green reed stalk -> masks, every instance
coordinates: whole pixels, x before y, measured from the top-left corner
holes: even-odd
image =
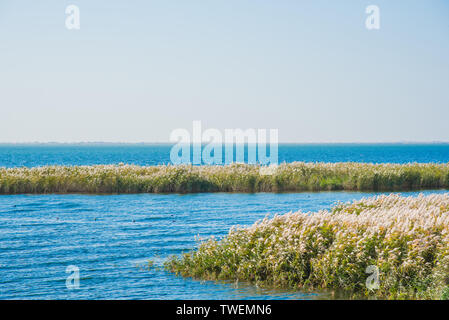
[[[0,168],[0,194],[38,193],[36,194],[55,193],[185,193],[210,192],[290,192],[344,190],[351,191],[396,191],[449,188],[449,164],[376,164],[354,163],[309,163],[295,162],[272,167],[263,167],[255,165],[235,164],[224,166],[194,166],[186,165],[176,166],[166,165],[145,167],[129,165],[66,166],[55,166],[28,168]]]

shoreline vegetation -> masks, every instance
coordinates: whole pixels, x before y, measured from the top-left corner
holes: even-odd
[[[308,290],[324,290],[345,291],[351,298],[372,297],[387,299],[449,299],[449,194],[440,195],[434,194],[429,196],[405,197],[394,195],[373,197],[345,204],[339,203],[332,210],[309,213],[296,212],[264,219],[247,228],[233,227],[223,239],[217,240],[213,237],[200,242],[198,248],[179,257],[173,256],[166,261],[164,268],[181,276],[207,280],[245,281],[262,286]]]
[[[343,163],[314,163],[295,162],[281,164],[277,166],[264,166],[244,164],[233,164],[222,166],[162,165],[158,166],[112,165],[77,166],[53,166],[26,168],[0,168],[0,194],[27,194],[70,193],[105,194],[130,193],[190,193],[213,192],[239,192],[243,193],[266,192],[344,191],[402,191],[444,189],[449,189],[449,164],[418,163],[402,164],[374,164],[349,162]]]

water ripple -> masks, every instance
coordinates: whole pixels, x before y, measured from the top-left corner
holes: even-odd
[[[219,238],[225,235],[233,224],[248,225],[267,216],[301,209],[305,212],[328,208],[338,201],[349,201],[371,195],[364,193],[317,193],[287,194],[211,194],[179,195],[112,195],[108,196],[82,195],[24,195],[0,196],[0,299],[255,299],[315,299],[322,294],[262,289],[246,284],[220,283],[180,278],[162,270],[163,262],[168,256],[188,251],[196,247],[195,236],[208,237],[213,235]],[[66,289],[66,268],[70,264],[80,268],[80,290],[70,290]],[[155,264],[148,270],[148,259]]]

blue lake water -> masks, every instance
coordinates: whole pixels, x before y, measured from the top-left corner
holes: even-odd
[[[156,195],[148,194],[128,195],[26,195],[0,196],[0,299],[305,299],[326,298],[325,294],[282,291],[256,288],[252,285],[206,282],[182,278],[158,269],[168,256],[190,250],[196,246],[194,236],[207,237],[213,235],[220,237],[226,234],[232,225],[248,225],[268,215],[280,214],[301,209],[306,212],[329,208],[337,201],[350,201],[375,194],[368,193],[324,192],[320,193],[281,194],[226,194]],[[66,268],[70,265],[78,266],[80,273],[80,289],[68,290],[66,286]],[[149,258],[155,262],[155,266],[151,271],[143,268]]]
[[[291,211],[314,211],[330,208],[336,201],[350,201],[375,194],[371,193],[322,192],[323,193],[257,194],[227,194],[157,195],[148,194],[130,195],[10,195],[0,196],[0,299],[304,299],[327,298],[326,294],[261,289],[247,284],[205,282],[177,277],[160,269],[167,256],[196,248],[195,235],[223,237],[234,224],[249,225],[266,216]],[[0,145],[0,167],[59,165],[82,165],[127,163],[146,165],[169,163],[170,145]],[[379,163],[436,162],[449,162],[449,144],[411,145],[405,144],[368,145],[341,144],[337,145],[279,145],[279,162],[318,161],[331,162],[350,161]],[[68,290],[66,286],[66,269],[71,264],[80,269],[80,290]],[[150,271],[145,268],[149,258],[156,264]]]
[[[115,164],[122,163],[142,165],[170,164],[170,151],[172,146],[167,144],[147,145],[142,144],[124,145],[6,145],[0,145],[0,167],[10,167],[25,166],[30,167],[48,165],[76,165]],[[449,162],[449,144],[301,144],[279,144],[278,161],[283,162],[303,161],[308,162],[345,162],[350,161],[359,162],[382,163],[434,162],[439,163]]]

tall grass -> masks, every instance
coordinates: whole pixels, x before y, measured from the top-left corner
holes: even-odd
[[[187,165],[175,166],[152,166],[146,167],[126,165],[75,166],[71,167],[55,166],[28,168],[0,168],[0,194],[37,193],[164,193],[227,192],[273,192],[339,190],[382,191],[397,191],[445,188],[449,188],[449,164],[374,164],[352,163],[309,163],[295,162],[272,167],[261,167],[256,165],[236,164],[224,166],[191,166]]]
[[[293,288],[342,290],[353,297],[370,296],[395,299],[436,299],[449,297],[449,195],[434,195],[407,198],[394,195],[365,199],[349,204],[339,204],[330,211],[322,211],[310,214],[298,212],[291,213],[260,221],[248,228],[232,228],[227,236],[217,242],[214,238],[201,242],[197,250],[169,259],[165,268],[179,275],[210,280],[218,279],[251,281],[261,286],[273,286]],[[375,267],[378,275],[378,288],[366,286],[367,278],[374,274]],[[370,265],[370,273],[365,273]]]

